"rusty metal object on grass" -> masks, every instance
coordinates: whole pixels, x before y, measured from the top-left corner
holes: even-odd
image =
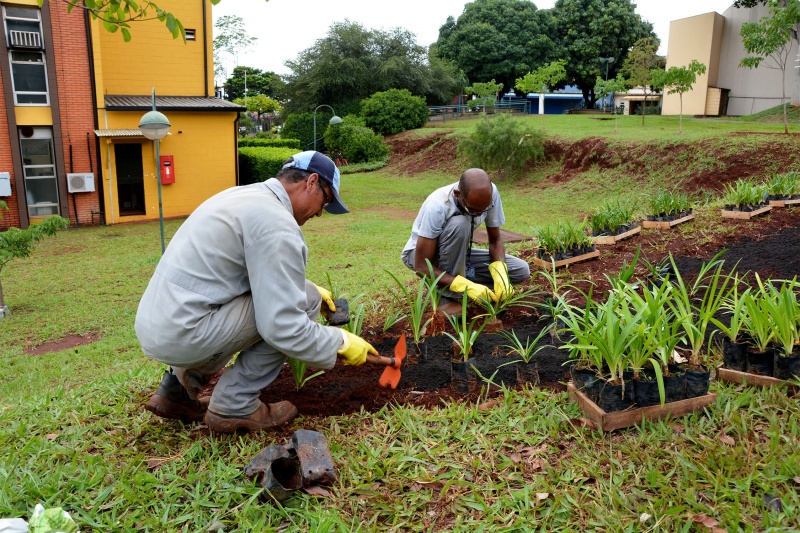
[[[271,498],[280,502],[287,500],[296,489],[334,483],[337,477],[334,464],[324,434],[309,430],[298,430],[293,434],[290,444],[268,446],[256,455],[244,469],[245,477],[259,477],[264,490],[261,498],[267,500]]]

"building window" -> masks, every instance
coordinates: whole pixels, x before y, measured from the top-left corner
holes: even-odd
[[[195,41],[196,39],[195,30],[193,29],[185,29],[185,35],[186,41]]]
[[[30,217],[42,217],[59,214],[58,192],[52,131],[50,128],[35,128],[29,126],[19,128],[20,145],[23,164],[23,170],[28,211]]]
[[[5,5],[3,10],[8,48],[24,48],[43,49],[43,45],[40,10],[34,7],[16,6]]]
[[[17,105],[49,105],[46,70],[44,53],[40,52],[13,50],[9,52],[11,64],[12,79],[15,101]]]

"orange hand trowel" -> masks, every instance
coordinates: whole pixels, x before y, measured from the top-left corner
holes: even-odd
[[[380,385],[386,387],[396,388],[400,380],[401,376],[400,368],[403,361],[405,359],[407,350],[406,345],[406,337],[404,332],[396,344],[393,357],[375,356],[367,354],[367,362],[374,364],[382,365],[386,367],[383,372],[379,380]]]

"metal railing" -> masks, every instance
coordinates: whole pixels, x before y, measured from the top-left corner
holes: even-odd
[[[429,121],[439,121],[456,120],[466,118],[476,118],[484,114],[511,113],[525,114],[530,113],[530,104],[527,100],[513,101],[504,100],[500,101],[496,101],[485,106],[481,105],[476,105],[473,109],[465,104],[455,104],[440,106],[429,106]]]

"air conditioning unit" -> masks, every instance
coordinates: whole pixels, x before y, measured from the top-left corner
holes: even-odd
[[[67,177],[68,192],[72,193],[87,192],[95,192],[94,176],[93,173],[69,173]]]

